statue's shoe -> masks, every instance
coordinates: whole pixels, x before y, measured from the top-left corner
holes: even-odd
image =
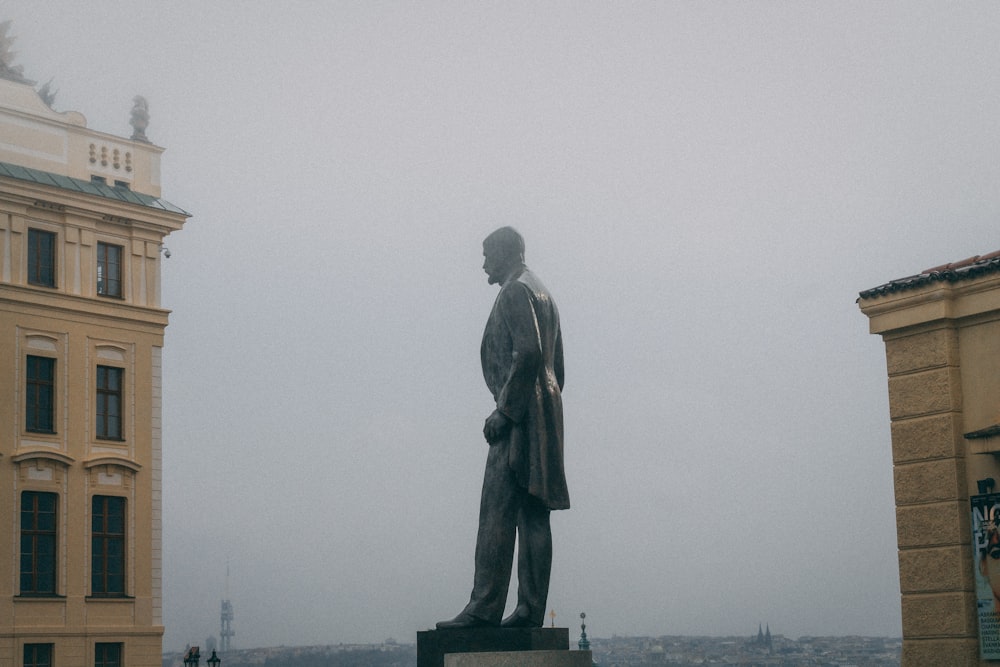
[[[516,611],[503,620],[500,625],[504,628],[537,628],[542,626],[542,622],[536,622]]]
[[[447,629],[477,628],[480,627],[495,627],[496,623],[482,619],[465,612],[463,612],[452,619],[438,622],[435,627],[440,630]]]

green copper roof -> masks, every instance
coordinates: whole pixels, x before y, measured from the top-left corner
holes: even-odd
[[[191,216],[187,212],[162,199],[141,193],[135,192],[126,187],[116,186],[110,186],[105,183],[87,181],[2,162],[0,162],[0,175],[12,178],[97,196],[161,210],[186,216]]]

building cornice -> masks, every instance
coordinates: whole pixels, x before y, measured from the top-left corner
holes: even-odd
[[[988,274],[1000,272],[1000,250],[987,255],[975,256],[959,261],[932,268],[915,275],[894,280],[877,287],[862,291],[859,295],[859,301],[895,293],[919,288],[936,283],[954,283],[979,277]]]
[[[116,301],[103,304],[101,298],[82,296],[55,291],[49,291],[43,288],[29,287],[0,282],[0,307],[24,307],[26,312],[36,312],[39,307],[45,308],[54,314],[61,314],[76,320],[97,320],[104,326],[138,325],[145,329],[151,327],[160,333],[167,326],[170,310],[147,306],[142,306]]]
[[[954,325],[956,321],[974,318],[989,319],[1000,319],[1000,258],[991,256],[983,261],[968,261],[958,268],[944,268],[897,280],[861,293],[857,303],[863,313],[870,318],[870,332],[878,335],[915,327],[929,328]]]
[[[160,198],[133,192],[126,189],[101,186],[66,177],[59,177],[59,181],[49,177],[50,184],[42,180],[47,174],[38,170],[18,168],[20,177],[15,176],[0,162],[0,192],[11,197],[18,197],[20,202],[26,205],[63,211],[102,218],[112,215],[125,219],[137,219],[161,228],[163,234],[179,230],[190,214]],[[61,181],[66,184],[65,188],[55,185]]]

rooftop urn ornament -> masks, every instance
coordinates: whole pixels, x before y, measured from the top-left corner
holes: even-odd
[[[130,125],[133,127],[132,140],[150,143],[145,133],[149,123],[148,101],[142,96],[136,95],[133,100],[134,105],[131,111]]]

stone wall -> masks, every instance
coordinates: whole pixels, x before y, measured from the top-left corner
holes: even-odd
[[[871,331],[882,336],[885,346],[891,428],[903,637],[903,666],[976,665],[996,664],[980,660],[969,497],[977,492],[976,481],[990,476],[1000,480],[1000,468],[994,454],[974,454],[964,434],[1000,422],[1000,356],[990,340],[1000,338],[1000,271],[949,280],[929,280],[897,290],[889,289],[863,295],[858,304],[870,319]]]

